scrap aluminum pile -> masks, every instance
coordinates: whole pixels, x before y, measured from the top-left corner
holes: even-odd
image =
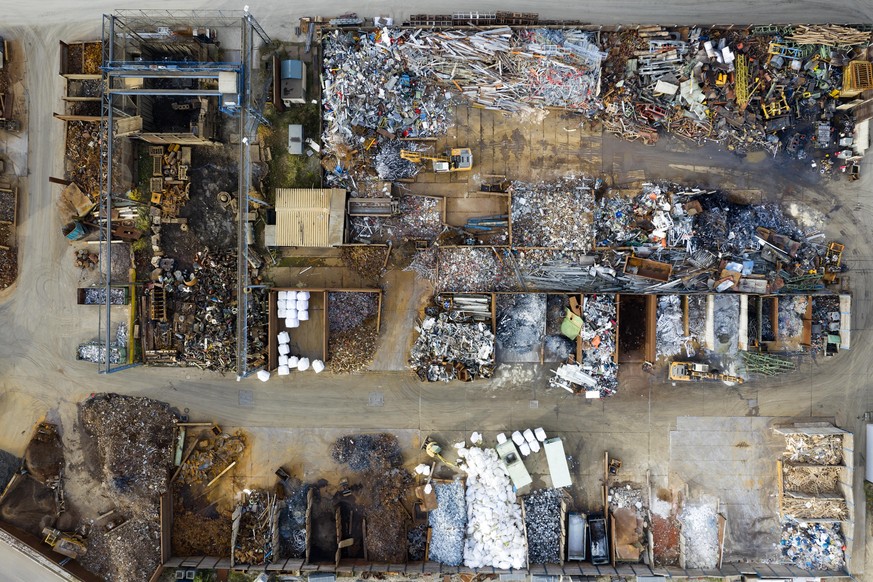
[[[585,296],[583,310],[583,327],[580,335],[584,343],[582,365],[583,370],[596,380],[596,385],[593,389],[598,390],[601,397],[611,396],[616,393],[618,386],[618,365],[615,361],[616,341],[616,309],[615,296],[610,295]]]
[[[402,137],[425,137],[445,134],[449,126],[447,108],[450,98],[445,91],[429,81],[429,71],[407,56],[410,31],[382,29],[370,32],[331,31],[323,39],[323,72],[322,88],[324,132],[323,142],[330,147],[341,144],[355,149],[364,142],[352,131],[353,127],[381,130]]]
[[[95,341],[87,342],[78,346],[76,356],[78,360],[101,364],[105,364],[108,356],[109,364],[121,364],[127,362],[127,353],[128,327],[126,323],[122,323],[117,326],[114,342],[109,342],[108,351],[105,342]]]
[[[458,453],[464,460],[463,468],[467,474],[466,504],[467,508],[467,525],[464,552],[464,565],[471,568],[492,567],[507,570],[511,568],[520,569],[525,566],[526,548],[521,510],[508,475],[495,450],[473,447],[459,449]]]
[[[692,357],[694,353],[690,345],[690,338],[685,336],[683,326],[680,299],[679,295],[666,295],[658,297],[656,330],[657,338],[657,357],[671,357],[680,353],[684,346],[688,357]]]
[[[448,382],[455,379],[489,378],[494,372],[494,335],[486,324],[470,322],[459,314],[442,312],[437,317],[427,316],[415,330],[420,334],[411,350],[409,364],[422,380]]]
[[[830,571],[839,571],[845,569],[845,543],[839,523],[809,523],[788,518],[782,521],[782,534],[781,541],[782,555],[794,565],[809,571],[823,570]]]
[[[605,76],[611,89],[605,99],[605,129],[627,139],[640,139],[652,144],[662,131],[701,143],[717,142],[741,153],[748,150],[785,151],[790,158],[803,159],[814,150],[823,170],[836,168],[834,158],[853,158],[852,119],[836,110],[842,98],[850,97],[869,87],[869,78],[864,78],[866,49],[871,34],[848,26],[802,26],[788,27],[764,26],[728,30],[696,28],[677,30],[651,25],[609,36],[610,55]]]
[[[437,31],[416,30],[405,32],[404,48],[409,60],[449,87],[453,85],[469,100],[484,107],[509,111],[526,111],[545,106],[573,108],[591,115],[599,111],[600,74],[601,62],[607,56],[596,44],[594,33],[572,29],[562,30],[538,29],[514,30],[504,27],[471,32],[459,30]]]
[[[84,295],[84,304],[89,305],[105,305],[106,301],[106,288],[86,288]],[[109,293],[110,299],[110,303],[113,305],[121,305],[125,303],[126,297],[126,290],[122,288],[111,288]]]
[[[566,178],[556,182],[532,184],[518,181],[513,182],[512,206],[511,210],[513,245],[517,247],[539,247],[558,248],[564,250],[589,250],[593,248],[594,232],[592,221],[594,203],[593,180]]]
[[[492,247],[442,247],[438,249],[437,262],[437,287],[439,291],[482,291],[501,290],[512,287],[511,275],[506,271],[506,253],[502,256],[498,255],[498,251]]]
[[[430,511],[428,515],[428,524],[431,529],[431,534],[429,548],[429,560],[441,563],[450,566],[458,566],[463,562],[464,542],[467,520],[467,515],[464,484],[460,481],[454,481],[450,483],[437,483],[433,485],[437,499],[438,505],[437,509]]]
[[[561,493],[555,489],[541,489],[533,492],[523,498],[524,518],[528,543],[528,559],[531,564],[561,563],[562,559],[561,534],[562,534]]]
[[[366,243],[384,243],[388,242],[399,243],[411,239],[433,240],[437,238],[444,229],[441,217],[439,201],[436,197],[405,195],[399,198],[398,214],[388,217],[357,216],[349,217],[349,228],[352,234],[352,241]]]

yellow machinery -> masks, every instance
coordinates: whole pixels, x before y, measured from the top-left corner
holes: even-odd
[[[836,242],[830,242],[828,245],[823,268],[824,273],[822,277],[823,282],[829,284],[834,282],[837,274],[841,272],[841,257],[844,250],[844,245]]]
[[[762,110],[766,119],[769,120],[773,118],[785,115],[791,111],[790,107],[787,103],[784,91],[775,99],[769,103],[762,103]]]
[[[720,373],[716,370],[711,370],[708,364],[689,362],[671,362],[669,370],[669,378],[673,381],[722,381],[740,384],[744,382],[743,378]]]
[[[427,160],[433,161],[433,172],[450,172],[467,171],[471,170],[473,162],[472,151],[468,148],[455,148],[445,155],[428,155],[423,152],[401,149],[400,154],[402,159],[415,163],[420,163]]]
[[[746,107],[750,99],[749,86],[749,78],[747,57],[741,54],[736,56],[735,67],[735,92],[737,105],[742,108]]]
[[[51,528],[43,528],[42,532],[45,534],[45,543],[52,547],[54,551],[70,558],[76,559],[85,554],[87,550],[84,541],[80,535],[64,532]]]
[[[432,438],[429,435],[425,440],[421,447],[429,457],[436,459],[449,466],[456,467],[457,465],[449,461],[442,456],[442,447]]]

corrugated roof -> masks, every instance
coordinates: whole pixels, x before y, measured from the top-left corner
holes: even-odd
[[[342,243],[341,236],[339,240],[334,240],[336,228],[331,229],[331,221],[338,221],[341,226],[343,217],[331,215],[331,200],[336,197],[344,207],[345,190],[340,189],[277,189],[275,198],[276,220],[276,246],[326,247]]]

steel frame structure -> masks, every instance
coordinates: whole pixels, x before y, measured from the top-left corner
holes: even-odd
[[[114,130],[117,116],[127,116],[126,109],[132,105],[129,95],[218,95],[218,91],[206,90],[187,91],[151,89],[137,90],[114,86],[114,81],[132,77],[165,78],[216,78],[221,71],[237,72],[239,83],[239,106],[233,111],[223,110],[237,118],[240,138],[239,151],[239,189],[237,287],[237,373],[239,377],[247,375],[248,330],[247,325],[251,285],[247,257],[249,251],[246,236],[246,217],[252,182],[250,144],[255,140],[258,126],[263,117],[259,110],[263,105],[263,100],[252,88],[257,43],[270,44],[270,38],[249,11],[218,11],[117,10],[114,14],[102,16],[103,57],[101,93],[100,212],[101,280],[108,297],[112,286],[112,220],[113,198],[122,198],[116,180]],[[240,60],[236,62],[159,61],[153,62],[130,59],[131,49],[147,48],[156,41],[144,37],[135,30],[180,26],[212,27],[225,30],[239,27],[241,37]],[[98,365],[99,373],[109,373],[122,370],[136,364],[114,365],[110,362],[109,347],[113,340],[111,305],[108,301],[98,318],[98,339],[105,346],[106,360]]]

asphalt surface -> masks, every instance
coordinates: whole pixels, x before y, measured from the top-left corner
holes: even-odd
[[[829,214],[826,232],[847,244],[853,302],[853,349],[837,358],[805,366],[801,373],[770,383],[753,382],[738,389],[720,385],[676,386],[631,372],[624,374],[619,396],[594,403],[543,390],[547,371],[538,366],[503,366],[491,382],[460,385],[424,385],[408,373],[377,372],[352,380],[325,374],[305,376],[293,383],[245,381],[190,370],[141,368],[110,375],[98,375],[94,366],[74,361],[75,344],[97,336],[96,313],[74,304],[79,273],[72,267],[70,248],[61,235],[55,202],[59,187],[48,184],[48,177],[62,174],[63,126],[50,115],[60,109],[61,78],[57,76],[58,41],[87,40],[99,37],[100,13],[120,7],[142,6],[133,2],[92,1],[86,4],[54,1],[19,4],[4,14],[2,35],[25,41],[29,119],[29,194],[20,207],[20,272],[18,285],[0,298],[0,447],[21,454],[34,421],[46,414],[69,428],[76,415],[75,403],[93,392],[105,391],[150,396],[190,410],[194,416],[233,426],[375,428],[445,431],[500,430],[509,425],[543,426],[548,431],[575,431],[632,436],[655,466],[665,458],[669,431],[679,416],[735,416],[826,417],[859,433],[862,412],[873,409],[873,395],[866,390],[873,363],[870,327],[873,203],[873,158],[863,162],[861,181],[829,187],[808,187],[763,165],[760,169],[728,164],[729,158],[702,159],[694,154],[681,156],[682,164],[729,166],[715,173],[712,182],[765,183],[776,198],[800,201]],[[682,23],[699,22],[869,21],[873,10],[867,3],[776,2],[766,3],[729,1],[705,5],[687,0],[666,5],[643,2],[589,2],[577,18],[608,24],[633,18],[640,22]],[[305,8],[278,2],[251,5],[251,10],[271,35],[288,38]],[[368,1],[357,5],[329,1],[319,5],[318,13],[329,14],[355,10],[364,15],[389,14],[398,19],[412,12],[435,12],[431,6]],[[627,146],[624,160],[682,178],[687,170],[674,166],[677,157],[666,150]],[[535,9],[544,17],[570,17],[563,2],[539,2]],[[476,9],[534,10],[529,3],[488,1],[477,4]],[[185,7],[240,9],[241,3],[197,1]],[[468,3],[450,2],[438,6],[441,13],[470,9]],[[240,406],[240,389],[253,391],[253,406]],[[177,2],[153,1],[148,8],[181,8]],[[370,407],[370,393],[381,393],[384,405]],[[855,540],[863,540],[866,524],[860,515]],[[0,553],[3,567],[26,567]],[[862,437],[856,439],[856,451],[864,451]],[[852,569],[862,571],[863,562]]]

